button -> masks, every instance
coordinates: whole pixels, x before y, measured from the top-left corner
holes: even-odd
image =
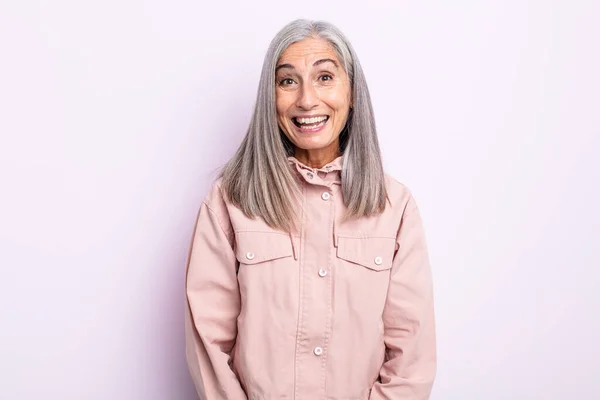
[[[378,257],[375,257],[374,261],[376,265],[378,265],[382,264],[382,258],[380,256],[376,256]]]
[[[328,200],[330,199],[330,194],[327,192],[323,192],[321,196],[323,200],[327,201]]]
[[[316,347],[314,350],[314,354],[318,356],[319,356],[323,353],[323,349],[320,347]]]
[[[307,172],[306,176],[308,177],[306,178],[313,179],[314,176],[313,173],[309,172]]]
[[[246,258],[250,260],[254,259],[255,255],[254,253],[250,252],[249,251],[246,255]]]
[[[318,273],[320,277],[325,277],[327,275],[327,271],[325,269],[321,268]]]
[[[333,167],[331,165],[327,165],[325,168],[329,169]]]

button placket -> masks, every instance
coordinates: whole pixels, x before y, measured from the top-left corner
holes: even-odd
[[[307,317],[300,320],[298,328],[302,334],[296,341],[296,361],[305,362],[310,369],[322,366],[327,356],[325,352],[331,335],[331,323],[329,313],[319,312],[323,307],[330,311],[333,305],[332,294],[333,278],[328,275],[334,271],[321,256],[329,251],[328,233],[309,223],[306,229],[306,240],[314,240],[314,245],[306,246],[306,250],[303,255],[307,261],[301,269],[301,277],[305,283],[301,288],[299,304],[299,310]],[[316,219],[328,219],[335,215],[335,200],[333,195],[338,193],[333,185],[339,182],[338,174],[332,172],[338,166],[333,164],[318,168],[301,168],[298,175],[304,184],[303,188],[305,192],[304,204],[309,204],[307,215]],[[318,374],[305,374],[302,368],[294,376],[299,387],[305,388],[317,384],[314,380],[320,380],[319,376],[323,371]],[[327,204],[318,204],[319,197]]]

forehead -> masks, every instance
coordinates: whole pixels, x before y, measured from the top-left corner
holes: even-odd
[[[290,45],[281,55],[277,64],[289,63],[297,67],[309,66],[316,60],[329,58],[341,63],[332,45],[326,40],[319,38],[308,38]]]

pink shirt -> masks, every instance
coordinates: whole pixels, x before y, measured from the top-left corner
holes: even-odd
[[[424,400],[429,398],[436,370],[436,348],[432,280],[423,228],[417,205],[405,186],[386,175],[389,201],[384,212],[378,216],[342,222],[343,205],[340,184],[341,156],[320,169],[308,167],[293,157],[288,157],[291,167],[301,176],[303,221],[301,232],[286,233],[272,229],[260,218],[250,219],[223,198],[218,180],[201,205],[187,267],[186,350],[189,369],[201,399],[298,400],[380,400]]]

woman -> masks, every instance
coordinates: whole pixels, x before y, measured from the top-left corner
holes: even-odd
[[[367,86],[356,54],[343,34],[329,23],[297,20],[284,27],[273,39],[264,62],[255,109],[246,136],[234,157],[229,161],[201,205],[188,263],[186,285],[188,305],[186,315],[187,362],[201,399],[256,400],[287,399],[395,399],[428,399],[436,370],[436,352],[432,284],[424,234],[418,208],[407,188],[384,173]]]

